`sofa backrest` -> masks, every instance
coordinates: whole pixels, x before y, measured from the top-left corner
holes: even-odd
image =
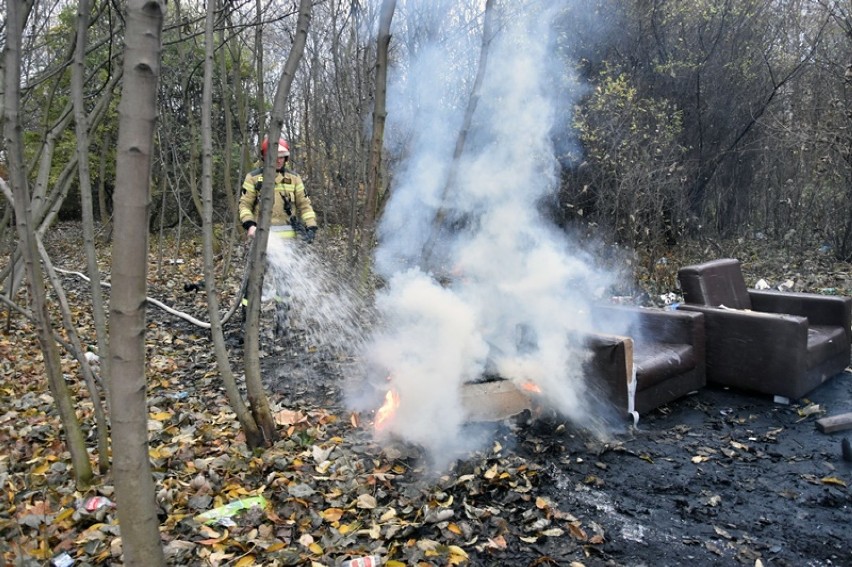
[[[716,307],[723,305],[730,308],[739,309],[751,309],[751,302],[741,269],[739,261],[735,259],[720,259],[700,264],[683,267],[677,272],[685,303]]]

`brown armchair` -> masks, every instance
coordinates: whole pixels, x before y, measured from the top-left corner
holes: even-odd
[[[722,259],[680,268],[678,275],[685,302],[678,309],[704,313],[705,319],[707,381],[793,399],[799,399],[831,377],[843,371],[850,363],[850,350],[852,343],[852,298],[814,294],[755,290],[746,288],[739,261],[735,259]]]
[[[597,333],[590,340],[592,356],[587,372],[595,377],[598,388],[604,397],[615,405],[619,411],[628,411],[637,420],[638,414],[647,412],[703,387],[706,383],[703,315],[696,313],[624,306],[595,305],[591,310]]]

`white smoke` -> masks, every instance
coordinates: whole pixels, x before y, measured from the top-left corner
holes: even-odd
[[[560,413],[585,424],[595,420],[587,411],[586,386],[581,369],[586,354],[575,337],[589,326],[587,305],[607,289],[611,278],[597,269],[542,212],[542,202],[558,190],[558,165],[552,141],[572,119],[563,113],[582,93],[567,61],[558,59],[554,34],[549,26],[567,3],[543,1],[496,2],[495,32],[479,100],[461,161],[450,163],[478,61],[480,40],[473,41],[470,30],[482,30],[482,21],[467,22],[457,3],[434,9],[442,18],[430,28],[419,27],[418,41],[407,41],[406,17],[427,3],[402,1],[394,22],[403,21],[393,35],[409,48],[408,58],[392,71],[388,105],[388,138],[404,145],[380,228],[380,244],[376,252],[376,269],[389,283],[376,300],[384,324],[364,353],[379,379],[399,393],[400,410],[383,431],[424,447],[433,455],[456,450],[465,413],[458,396],[463,383],[491,373],[521,383],[533,381]],[[455,224],[440,234],[440,275],[452,274],[452,282],[441,286],[433,275],[421,272],[423,246],[430,241],[433,219],[441,206]],[[439,202],[451,166],[459,168],[446,202]]]

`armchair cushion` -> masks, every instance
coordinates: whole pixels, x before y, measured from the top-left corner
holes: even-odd
[[[640,343],[634,343],[634,361],[637,377],[640,378],[637,384],[637,391],[641,391],[661,383],[674,376],[693,370],[696,364],[695,350],[691,344],[672,344],[644,341]]]

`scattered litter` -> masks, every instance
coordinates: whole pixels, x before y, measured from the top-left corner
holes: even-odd
[[[102,508],[109,507],[114,507],[115,505],[110,499],[103,496],[97,496],[86,499],[77,510],[84,510],[88,512],[94,512]]]
[[[54,567],[69,567],[73,565],[75,561],[66,551],[54,557],[51,561],[51,565]]]
[[[184,264],[184,260],[182,259],[169,259],[168,258],[167,263],[171,265],[179,265]]]
[[[342,567],[378,567],[382,565],[382,561],[380,557],[375,555],[370,555],[372,556],[367,556],[353,559],[346,561],[342,564]]]
[[[788,291],[792,290],[795,285],[795,281],[789,279],[784,282],[778,285],[777,288],[780,291]]]
[[[802,417],[807,417],[819,413],[823,411],[819,404],[815,404],[811,403],[805,407],[800,409],[797,411],[798,415]]]
[[[187,398],[189,394],[185,391],[180,391],[182,392],[174,392],[166,394],[166,397],[173,400],[181,400]]]
[[[86,518],[92,518],[99,522],[103,522],[109,509],[115,508],[115,503],[108,498],[103,496],[93,496],[77,502],[77,507],[73,514],[72,518],[76,521]]]
[[[670,305],[678,300],[678,295],[673,292],[669,292],[659,296],[661,300],[666,305]]]
[[[774,403],[786,405],[790,405],[790,399],[787,397],[776,395],[775,395],[773,399]]]
[[[222,525],[234,525],[232,517],[240,512],[251,508],[255,506],[265,508],[267,504],[266,499],[262,496],[255,496],[237,500],[195,516],[194,519],[203,524],[218,523]]]
[[[760,279],[755,285],[755,289],[760,290],[767,290],[771,288],[770,284],[764,279]]]

